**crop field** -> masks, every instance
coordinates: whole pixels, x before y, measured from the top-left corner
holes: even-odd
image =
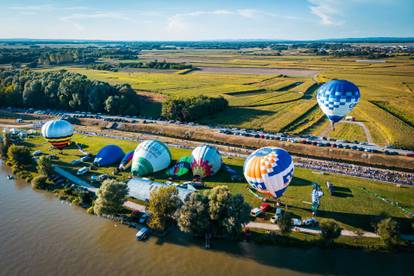
[[[206,67],[210,69],[196,71],[183,75],[176,73],[157,71],[121,72],[98,71],[82,68],[64,67],[70,71],[81,73],[91,78],[112,83],[130,83],[138,93],[160,95],[159,101],[168,96],[186,97],[200,95],[225,97],[230,102],[230,109],[202,120],[205,124],[219,124],[231,127],[256,128],[271,131],[282,131],[294,134],[306,134],[317,135],[323,133],[328,126],[328,122],[316,105],[315,93],[318,86],[315,82],[323,82],[334,78],[351,80],[360,88],[362,97],[360,102],[350,115],[367,126],[375,143],[383,145],[387,144],[414,149],[414,74],[414,60],[401,56],[386,59],[385,62],[357,62],[358,58],[349,57],[345,58],[300,55],[296,53],[286,56],[267,56],[255,55],[259,50],[255,49],[239,50],[180,50],[144,51],[140,56],[140,60],[161,60],[190,63],[201,68]],[[359,128],[346,126],[346,129],[331,134],[340,139],[367,141],[366,138]],[[146,105],[142,110],[143,115],[159,116],[160,102],[153,104],[157,107],[155,112]],[[275,70],[282,70],[277,74],[263,73],[263,70]],[[232,70],[215,70],[214,68],[228,68]]]
[[[319,183],[325,195],[321,199],[320,211],[318,216],[322,218],[330,218],[334,219],[347,229],[361,229],[373,231],[370,224],[375,218],[386,213],[387,215],[404,219],[406,214],[396,207],[386,203],[371,194],[376,193],[390,200],[397,201],[399,205],[409,210],[414,211],[414,189],[387,184],[369,180],[326,173],[322,174],[300,168],[295,168],[295,177],[281,200],[287,204],[290,212],[299,217],[306,218],[311,216],[309,203],[311,199],[312,182]],[[227,185],[232,192],[242,194],[250,205],[259,206],[260,200],[251,193],[246,182],[235,182],[230,179],[230,175],[222,168],[216,175],[205,179],[206,187],[212,187],[218,185]],[[126,152],[132,150],[137,146],[136,142],[118,140],[100,137],[91,137],[80,135],[75,135],[72,140],[84,145],[86,151],[95,154],[104,146],[110,144],[117,144]],[[53,152],[59,157],[58,164],[74,172],[87,163],[77,166],[72,166],[68,163],[83,156],[72,144],[62,155],[57,151]],[[34,149],[49,152],[49,145],[42,137],[38,136],[27,141]],[[242,174],[244,159],[224,157],[223,162]],[[190,154],[190,150],[170,147],[174,160]],[[329,181],[338,187],[338,195],[330,196],[325,184]],[[164,170],[151,176],[154,180],[165,181],[167,176]],[[93,174],[104,173],[111,174],[114,167],[98,168]],[[130,173],[124,172],[115,177],[120,180],[126,180]],[[181,182],[191,180],[191,174],[187,174],[176,181]],[[91,173],[84,177],[89,178]]]

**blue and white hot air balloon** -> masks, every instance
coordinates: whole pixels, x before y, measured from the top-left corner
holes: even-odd
[[[243,169],[245,178],[251,187],[259,192],[275,198],[278,198],[282,196],[292,179],[294,170],[294,164],[291,155],[286,150],[275,147],[265,147],[255,151],[245,160]]]
[[[332,80],[322,85],[318,90],[317,95],[317,101],[321,109],[329,119],[333,125],[344,117],[356,106],[360,99],[360,92],[357,86],[351,82],[344,80]]]

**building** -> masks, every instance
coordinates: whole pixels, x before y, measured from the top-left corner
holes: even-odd
[[[141,178],[131,178],[127,183],[129,190],[129,196],[137,199],[143,201],[149,201],[150,195],[151,193],[159,187],[162,187],[169,186],[168,184],[164,184]],[[178,196],[183,202],[188,196],[188,195],[194,192],[190,190],[178,187],[177,188],[178,192]]]

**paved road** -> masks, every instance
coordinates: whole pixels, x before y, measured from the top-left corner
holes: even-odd
[[[260,229],[272,231],[277,231],[281,228],[276,224],[263,223],[253,222],[249,222],[246,226],[246,227],[256,229]],[[296,232],[308,233],[311,234],[320,235],[321,231],[319,230],[301,227],[295,226],[292,230]],[[355,232],[348,230],[342,230],[341,233],[342,236],[356,237],[358,236]],[[362,232],[361,236],[365,237],[374,238],[379,238],[379,237],[376,233],[368,232]]]
[[[353,121],[342,121],[338,123],[335,125],[342,124],[355,124],[361,126],[365,134],[366,140],[369,143],[373,143],[373,139],[371,134],[368,128],[363,122]],[[332,130],[330,123],[320,134],[321,137],[327,137]]]

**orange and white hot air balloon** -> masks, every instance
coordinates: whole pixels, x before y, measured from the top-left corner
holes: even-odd
[[[291,155],[283,149],[275,147],[265,147],[255,151],[245,160],[244,167],[244,176],[251,187],[259,192],[275,198],[278,198],[282,196],[292,179],[294,170],[294,164]]]

